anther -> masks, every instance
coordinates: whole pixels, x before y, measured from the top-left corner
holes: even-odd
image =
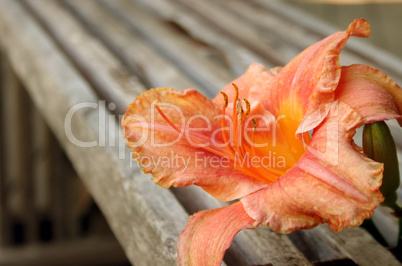
[[[239,90],[238,86],[234,83],[232,83],[232,84],[235,89],[235,97],[234,102],[235,100],[235,103],[238,98],[239,94]]]
[[[246,113],[244,114],[249,115],[250,113],[250,104],[248,100],[246,99],[244,99],[244,101],[246,105]]]
[[[219,92],[223,95],[224,99],[224,107],[226,108],[228,105],[228,97],[226,93],[222,92]]]

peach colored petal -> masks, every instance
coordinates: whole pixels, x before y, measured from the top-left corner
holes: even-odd
[[[349,25],[347,31],[348,33],[349,31],[352,36],[361,37],[369,37],[371,33],[369,25],[367,21],[363,19],[355,19],[354,22]]]
[[[337,87],[340,77],[341,71],[339,61],[339,55],[350,36],[364,37],[368,37],[370,33],[370,28],[368,22],[362,19],[357,19],[351,23],[346,31],[342,31],[331,35],[306,49],[285,66],[277,76],[277,80],[271,89],[269,95],[264,103],[267,109],[276,115],[285,115],[293,118],[296,125],[300,123],[304,114],[309,114],[317,110],[322,105],[334,100],[334,92]],[[305,132],[314,128],[304,128]],[[314,125],[313,123],[305,122],[304,124]]]
[[[355,65],[340,68],[339,55],[350,36],[365,37],[370,36],[370,25],[363,19],[355,19],[346,31],[338,32],[309,47],[284,67],[269,70],[257,63],[252,64],[245,73],[221,90],[227,95],[228,105],[219,93],[212,102],[194,90],[186,90],[182,93],[166,88],[153,89],[139,96],[129,107],[122,121],[123,133],[128,145],[133,151],[133,157],[142,165],[144,172],[153,174],[153,181],[163,187],[197,185],[215,197],[225,201],[243,197],[241,201],[227,207],[200,212],[190,217],[188,224],[181,234],[178,245],[178,265],[220,265],[225,251],[239,231],[246,228],[254,228],[259,224],[267,225],[277,232],[288,233],[298,229],[308,229],[326,222],[335,231],[361,224],[383,200],[379,187],[382,181],[383,165],[367,158],[353,141],[356,128],[364,124],[386,119],[397,118],[402,126],[402,90],[384,73],[369,66]],[[235,153],[244,158],[249,154],[260,159],[269,156],[286,158],[284,166],[250,166],[240,167],[232,162]],[[226,127],[227,123],[218,118],[223,112],[231,119],[235,129],[245,129],[244,133],[234,129],[236,138],[231,147],[222,144],[228,141],[227,135],[222,133],[222,126]],[[257,147],[237,140],[250,139],[261,146]],[[238,86],[238,101],[232,83]],[[311,140],[306,131],[314,129]]]
[[[283,171],[295,164],[304,151],[301,141],[295,138],[295,133],[297,126],[300,121],[295,122],[293,116],[275,114],[271,113],[272,109],[263,104],[265,100],[270,98],[272,94],[272,89],[275,85],[276,79],[282,68],[278,67],[268,70],[262,65],[254,62],[243,75],[229,84],[222,90],[228,97],[229,104],[225,112],[230,115],[233,111],[233,101],[235,98],[235,90],[232,84],[236,84],[239,89],[239,98],[248,100],[250,104],[250,114],[248,119],[254,117],[257,123],[256,126],[257,132],[255,135],[255,143],[262,144],[267,144],[267,147],[263,149],[255,149],[257,154],[263,156],[269,154],[274,154],[278,157],[287,157],[287,167],[278,170]],[[218,94],[213,101],[216,103],[223,105],[224,103],[222,95]],[[249,122],[247,126],[249,132],[253,131]],[[284,103],[284,106],[291,106],[292,102]],[[251,155],[250,147],[245,148]]]
[[[255,228],[258,224],[251,218],[245,212],[241,203],[238,202],[229,206],[221,208],[199,212],[190,217],[186,226],[180,235],[178,246],[178,265],[191,265],[195,266],[214,265],[221,265],[225,251],[228,249],[235,235],[241,230]]]
[[[355,133],[355,129],[363,123],[362,118],[346,104],[334,102],[331,106],[327,116],[323,122],[318,126],[313,134],[311,142],[307,150],[298,163],[276,182],[263,189],[245,197],[241,200],[247,213],[255,220],[270,227],[277,232],[286,233],[299,229],[306,229],[314,227],[321,223],[327,223],[335,231],[340,231],[342,228],[356,226],[362,223],[364,219],[372,215],[374,209],[384,200],[378,188],[381,184],[382,174],[382,164],[374,162],[356,150],[352,137]]]
[[[195,90],[187,90],[182,93],[171,89],[162,88],[151,90],[142,94],[129,106],[122,121],[123,133],[129,148],[133,149],[133,158],[142,166],[144,173],[152,173],[154,182],[162,187],[198,185],[215,197],[221,200],[227,201],[239,198],[267,185],[252,178],[236,169],[234,164],[230,160],[230,155],[225,148],[217,147],[216,143],[220,144],[224,143],[220,126],[220,119],[214,117],[221,114],[220,108]],[[154,109],[156,103],[170,121],[181,133],[176,132],[170,124]]]
[[[229,102],[233,102],[235,94],[235,90],[233,88],[232,83],[236,84],[239,88],[239,98],[243,99],[247,98],[252,101],[255,99],[250,99],[250,91],[258,91],[257,96],[260,96],[256,100],[260,101],[262,97],[261,96],[267,88],[266,86],[262,87],[257,83],[263,82],[266,80],[271,80],[274,75],[269,71],[262,65],[258,63],[252,63],[244,74],[225,86],[222,90],[222,92],[227,93]],[[224,102],[222,97],[219,93],[213,100],[213,102],[219,105],[223,105]]]
[[[342,72],[340,81],[336,93],[338,100],[346,103],[350,106],[362,116],[365,124],[394,118],[398,118],[398,122],[402,125],[402,119],[400,115],[402,112],[402,89],[387,75],[381,71],[372,67],[365,65],[350,65],[352,66],[342,67]]]

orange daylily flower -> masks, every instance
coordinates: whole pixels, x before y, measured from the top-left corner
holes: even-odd
[[[176,91],[169,88],[152,89],[139,96],[128,108],[122,122],[124,136],[136,159],[146,173],[151,173],[155,183],[163,187],[197,185],[213,196],[223,201],[241,200],[226,207],[199,212],[191,216],[186,227],[180,235],[178,246],[178,265],[220,265],[225,251],[230,245],[234,236],[242,229],[265,225],[280,233],[287,233],[300,229],[308,229],[326,222],[335,231],[361,224],[384,199],[379,190],[382,179],[383,165],[367,158],[353,141],[355,129],[365,124],[395,118],[402,124],[402,90],[385,73],[366,65],[339,66],[339,54],[350,36],[367,37],[371,34],[369,24],[364,19],[356,19],[345,31],[336,33],[309,47],[284,67],[267,70],[261,65],[255,63],[250,66],[246,73],[229,84],[211,101],[195,90]]]

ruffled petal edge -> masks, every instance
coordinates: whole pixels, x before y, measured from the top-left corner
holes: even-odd
[[[196,266],[213,265],[221,265],[225,251],[229,248],[234,237],[238,232],[244,229],[252,229],[259,225],[245,212],[241,201],[225,207],[199,212],[193,215],[189,218],[188,223],[180,235],[177,248],[178,252],[177,261],[178,265],[192,265]]]

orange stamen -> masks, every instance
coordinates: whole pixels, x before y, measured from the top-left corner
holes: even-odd
[[[237,143],[237,145],[239,148],[241,157],[243,157],[245,153],[244,142],[245,144],[244,137],[244,123],[246,115],[241,105],[240,99],[238,105],[240,109],[238,113],[238,118],[239,132],[239,140],[238,138],[239,143]]]
[[[232,116],[234,127],[234,137],[235,145],[236,147],[237,141],[237,110],[238,100],[239,90],[236,84],[232,83],[233,86],[235,90],[235,96],[233,104],[233,111]]]
[[[250,114],[250,104],[248,100],[247,99],[243,99],[246,105],[246,110],[245,114],[246,116]]]
[[[247,99],[243,99],[246,105],[246,110],[245,112],[241,112],[243,113],[242,116],[241,129],[242,127],[241,134],[241,140],[243,141],[244,136],[245,132],[244,133],[245,127],[245,123],[247,115],[251,114],[250,113],[250,104],[248,100]],[[245,154],[245,150],[244,145],[241,145],[241,150],[243,154]],[[246,142],[241,142],[244,143]]]
[[[224,142],[224,143],[228,143],[228,139],[226,134],[226,130],[224,130],[225,126],[225,122],[226,108],[228,105],[228,97],[226,93],[222,92],[219,92],[223,95],[224,99],[224,104],[222,108],[222,112],[221,125],[222,131]]]
[[[251,139],[252,145],[251,150],[252,156],[256,156],[255,151],[255,139],[256,123],[256,119],[254,118],[252,118],[252,130],[253,128],[252,133]]]
[[[239,148],[237,147],[241,146],[242,129],[242,125],[243,111],[240,100],[237,100],[237,104],[235,112],[235,116],[233,116],[234,122],[234,147]]]
[[[224,99],[224,106],[222,107],[226,108],[228,105],[228,97],[226,93],[222,92],[219,92],[223,95]]]
[[[236,84],[232,83],[235,90],[235,94],[233,104],[233,110],[232,114],[233,124],[233,145],[228,146],[230,147],[232,157],[230,158],[233,162],[234,158],[234,153],[237,151],[241,159],[245,157],[247,147],[244,144],[244,131],[246,118],[251,112],[251,107],[250,103],[247,99],[243,99],[245,105],[245,109],[243,109],[242,103],[239,97],[239,89]],[[275,169],[268,169],[264,167],[259,167],[254,169],[242,168],[242,172],[246,173],[247,175],[251,176],[257,180],[264,182],[273,182],[277,180],[279,176],[284,175],[283,171]],[[223,138],[226,144],[228,141],[228,137],[223,129],[225,128],[226,122],[224,118],[228,104],[229,103],[227,93],[221,92],[224,98],[224,103],[222,109],[222,115],[221,125],[223,133]],[[252,118],[252,129],[253,127],[251,138],[251,158],[258,156],[255,149],[256,127],[257,123],[255,119],[256,118]]]
[[[235,100],[237,100],[239,95],[239,90],[238,86],[234,83],[232,83],[232,84],[235,89]]]

